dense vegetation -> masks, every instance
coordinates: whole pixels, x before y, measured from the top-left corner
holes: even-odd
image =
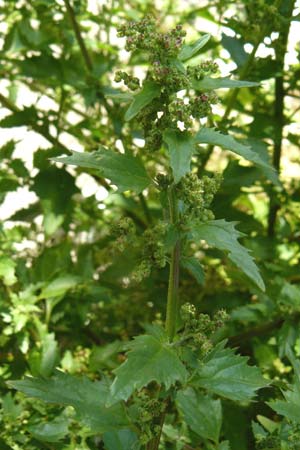
[[[299,138],[299,46],[292,45],[290,29],[300,20],[296,0],[221,0],[178,3],[174,2],[112,1],[104,5],[84,0],[8,0],[0,5],[1,29],[1,136],[6,137],[0,149],[1,199],[5,207],[29,191],[32,200],[11,213],[0,229],[0,450],[117,450],[160,449],[193,450],[300,449],[300,293],[299,260],[300,253]],[[209,35],[202,30],[204,24],[213,30]],[[230,66],[230,77],[220,74]]]

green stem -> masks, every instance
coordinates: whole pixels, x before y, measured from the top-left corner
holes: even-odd
[[[165,327],[170,340],[171,342],[173,339],[176,331],[176,327],[178,312],[178,300],[179,276],[180,254],[180,240],[178,239],[173,248],[171,257],[168,288],[167,305],[166,322]],[[176,225],[178,222],[178,213],[177,200],[175,192],[175,186],[173,185],[169,188],[168,195],[169,206],[170,220],[171,224]]]
[[[76,37],[76,39],[80,48],[86,66],[89,72],[92,72],[93,68],[92,60],[91,59],[81,34],[80,28],[77,22],[76,18],[75,13],[69,1],[70,0],[64,0],[65,5]]]
[[[286,93],[284,87],[284,77],[283,77],[285,53],[287,48],[290,25],[291,21],[289,21],[287,26],[282,27],[279,36],[275,50],[278,76],[275,77],[275,90],[274,113],[274,121],[275,125],[274,130],[274,134],[273,164],[275,169],[280,173],[280,166],[282,151],[283,130],[285,125],[284,106],[284,100]],[[270,192],[268,223],[268,236],[272,238],[275,234],[275,229],[277,214],[280,208],[280,206],[273,192]],[[290,0],[284,17],[291,18],[295,4],[295,0]]]

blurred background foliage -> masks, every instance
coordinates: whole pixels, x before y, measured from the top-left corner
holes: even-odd
[[[267,286],[263,294],[219,252],[200,245],[194,249],[206,275],[183,268],[181,275],[181,300],[195,303],[201,311],[212,314],[222,306],[229,312],[230,320],[221,335],[261,368],[265,375],[278,380],[278,387],[264,390],[255,404],[237,407],[229,403],[224,405],[226,419],[223,432],[233,450],[254,449],[255,435],[273,433],[281,427],[282,443],[287,423],[262,402],[281,397],[280,388],[291,380],[292,367],[285,354],[288,346],[300,357],[300,278],[299,274],[300,236],[299,73],[299,3],[292,0],[275,1],[257,0],[172,1],[114,0],[105,2],[80,0],[6,0],[0,3],[1,80],[0,101],[0,186],[2,222],[0,226],[0,396],[0,449],[104,449],[100,439],[78,423],[72,409],[49,406],[8,391],[6,381],[28,374],[49,376],[56,366],[72,374],[87,373],[91,378],[110,372],[122,361],[124,342],[142,331],[145,323],[164,320],[168,269],[152,270],[151,276],[138,283],[130,276],[139,259],[138,249],[127,246],[122,253],[113,231],[121,217],[132,218],[140,235],[163,216],[159,200],[150,189],[137,196],[115,193],[115,188],[92,169],[88,172],[52,163],[49,158],[68,153],[72,150],[91,151],[101,145],[121,149],[126,145],[140,155],[151,175],[163,164],[163,154],[142,152],[143,139],[137,123],[125,123],[123,117],[128,103],[118,94],[119,86],[114,81],[114,73],[125,68],[142,77],[148,62],[144,54],[130,56],[124,49],[124,39],[116,39],[116,28],[125,21],[139,19],[150,13],[157,17],[163,29],[182,22],[189,41],[206,32],[213,34],[204,54],[194,59],[213,58],[218,64],[222,75],[262,82],[259,88],[218,91],[220,99],[210,119],[213,125],[233,132],[267,160],[271,160],[281,176],[273,183],[269,174],[211,146],[202,149],[192,160],[200,175],[224,170],[224,180],[212,207],[216,217],[239,222],[239,230],[245,233],[243,244],[252,250]],[[166,428],[162,448],[174,448],[168,442],[175,430]],[[300,448],[290,442],[269,448]]]

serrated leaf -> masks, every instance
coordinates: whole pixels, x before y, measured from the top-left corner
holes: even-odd
[[[123,430],[108,432],[103,435],[103,440],[106,450],[138,450],[140,447],[137,436],[134,432],[128,429]]]
[[[259,83],[255,82],[239,80],[235,80],[228,78],[217,78],[205,77],[200,80],[192,80],[192,87],[197,90],[206,91],[220,89],[240,88],[249,87],[256,87],[260,85]]]
[[[195,149],[194,143],[192,138],[189,133],[185,132],[178,131],[172,130],[166,130],[163,135],[163,138],[168,147],[169,152],[170,156],[170,163],[173,173],[175,183],[178,183],[183,176],[190,171],[190,167],[191,159]]]
[[[255,395],[257,390],[266,386],[270,383],[266,379],[262,377],[260,370],[256,367],[247,365],[248,357],[236,355],[234,350],[230,348],[224,348],[226,343],[223,341],[217,345],[214,349],[204,360],[199,368],[195,377],[195,383],[197,387],[205,388],[210,392],[214,393],[220,396],[234,401],[249,402]]]
[[[178,391],[176,398],[177,407],[183,416],[186,423],[195,433],[205,439],[209,439],[218,444],[222,422],[222,409],[220,400],[214,400],[209,396],[196,391],[190,387],[184,390]]]
[[[68,428],[68,421],[64,416],[59,416],[52,421],[44,422],[46,423],[41,423],[34,425],[28,427],[28,431],[31,433],[34,438],[40,441],[45,442],[49,442],[54,443],[58,442],[67,435],[69,431]]]
[[[180,61],[185,61],[191,58],[208,42],[210,38],[210,34],[206,34],[200,38],[192,44],[184,45],[179,53],[178,57]]]
[[[279,182],[277,180],[275,169],[263,159],[259,155],[259,154],[253,151],[250,146],[243,145],[232,137],[233,136],[223,134],[216,130],[212,128],[203,127],[195,136],[195,142],[198,144],[204,144],[217,145],[224,149],[229,150],[246,159],[252,162],[262,169],[268,169],[268,174],[270,177],[270,171],[273,175],[272,180],[275,183]]]
[[[120,400],[126,400],[130,397],[134,390],[138,390],[154,381],[160,384],[164,384],[167,390],[177,381],[185,381],[187,377],[187,372],[177,355],[175,350],[166,342],[156,336],[148,335],[143,335],[135,338],[130,344],[130,350],[128,353],[127,360],[115,371],[116,377],[111,387],[112,401],[111,403]]]
[[[158,97],[161,91],[160,86],[152,82],[146,82],[143,87],[141,91],[134,95],[134,99],[126,112],[124,117],[126,121],[130,121],[132,119],[146,106],[155,98]]]
[[[240,244],[238,240],[244,234],[235,229],[236,222],[227,222],[223,219],[196,224],[194,225],[192,231],[193,238],[199,240],[203,239],[211,246],[227,252],[229,259],[253,281],[261,290],[265,291],[265,286],[258,269],[252,257],[249,253],[249,250]]]
[[[23,380],[13,381],[9,381],[8,385],[24,393],[30,397],[34,397],[49,403],[53,403],[61,405],[72,406],[76,411],[80,420],[90,428],[93,432],[102,433],[128,427],[129,424],[122,405],[118,404],[108,407],[106,405],[109,395],[109,389],[106,383],[102,381],[97,381],[93,382],[86,377],[75,377],[56,370],[55,376],[50,378],[33,378],[27,377]]]
[[[300,401],[300,394],[299,389],[294,386],[292,391],[285,391],[284,394],[285,400],[278,400],[267,402],[268,406],[272,408],[278,414],[283,416],[287,419],[293,422],[300,423],[300,407],[299,409]]]
[[[142,162],[136,157],[129,154],[123,154],[102,148],[91,153],[72,152],[71,156],[52,158],[52,161],[73,165],[80,167],[89,168],[98,170],[103,177],[110,179],[112,183],[116,185],[120,191],[132,190],[139,193],[149,185],[151,181],[147,174]]]
[[[199,284],[202,285],[204,284],[205,275],[202,267],[200,263],[197,258],[193,257],[182,257],[180,263],[182,267],[189,271]]]

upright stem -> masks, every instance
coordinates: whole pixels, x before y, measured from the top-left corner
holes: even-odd
[[[282,150],[283,129],[285,124],[284,109],[284,100],[285,94],[283,73],[284,71],[284,62],[288,41],[290,25],[291,21],[288,21],[288,25],[282,27],[279,36],[275,50],[278,75],[275,78],[275,90],[274,113],[274,135],[273,164],[275,169],[280,173],[280,165]],[[276,218],[280,207],[273,192],[271,192],[270,197],[268,220],[268,236],[273,237],[275,233]],[[293,12],[295,4],[295,0],[288,0],[285,5],[286,9],[284,12],[285,17],[290,18]]]
[[[166,322],[165,327],[170,340],[171,342],[173,339],[176,331],[176,327],[178,312],[178,302],[179,275],[180,255],[180,240],[178,239],[175,244],[172,251],[170,267],[169,278],[168,290],[167,303]],[[178,211],[177,200],[175,190],[175,186],[173,185],[169,187],[168,195],[170,218],[172,224],[176,225],[178,221]]]
[[[81,52],[87,68],[89,72],[92,72],[93,66],[92,61],[89,54],[84,41],[81,34],[80,28],[77,22],[76,18],[75,13],[69,1],[70,0],[64,0],[65,5],[76,37],[76,39],[80,48]]]

